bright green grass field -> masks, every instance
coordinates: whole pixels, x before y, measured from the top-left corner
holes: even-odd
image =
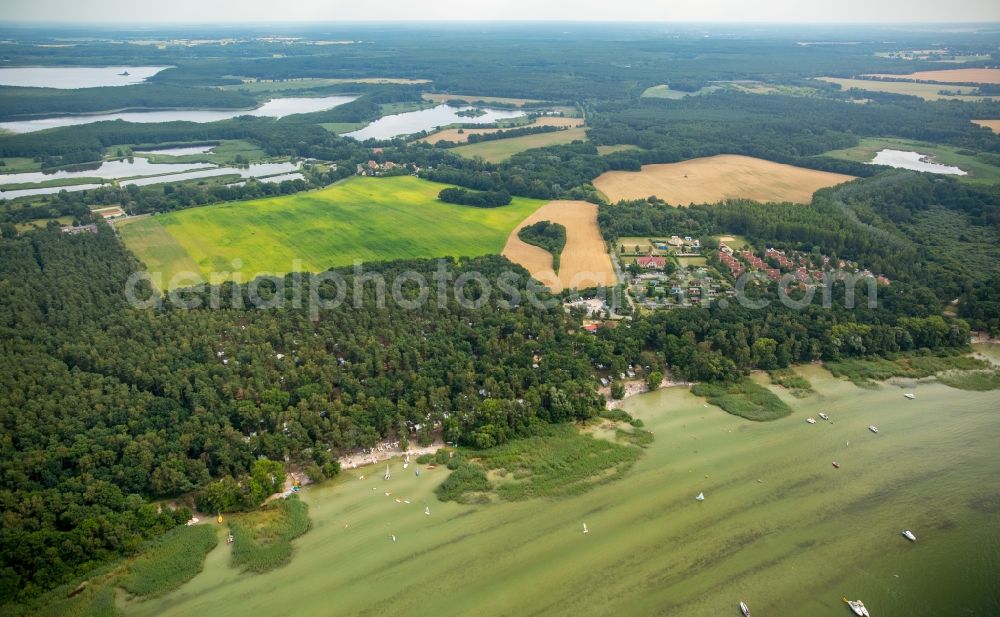
[[[292,562],[264,575],[246,575],[230,566],[231,547],[222,542],[208,554],[203,572],[172,593],[146,601],[117,600],[124,617],[209,615],[213,617],[370,615],[375,616],[633,616],[710,617],[738,615],[737,601],[746,600],[754,614],[775,617],[844,617],[850,614],[841,597],[861,598],[874,616],[1000,615],[1000,496],[996,392],[963,392],[932,382],[861,389],[814,366],[798,368],[816,390],[803,399],[767,385],[794,409],[793,415],[769,423],[752,422],[722,412],[680,387],[628,399],[624,405],[655,437],[626,476],[570,497],[471,505],[438,502],[433,491],[449,472],[420,465],[420,477],[394,459],[391,480],[383,480],[384,465],[344,471],[336,480],[303,489],[313,527],[294,543]],[[803,420],[826,411],[832,421],[809,425]],[[911,528],[919,540],[910,544],[899,533]],[[879,435],[867,431],[870,423],[878,424]],[[915,392],[916,400],[904,399],[903,392]]]
[[[1000,168],[972,155],[958,154],[959,148],[916,141],[892,138],[862,138],[858,146],[851,148],[827,152],[822,155],[866,163],[871,162],[878,151],[885,149],[912,151],[927,155],[933,155],[937,162],[945,165],[956,166],[967,172],[968,176],[952,176],[958,179],[972,183],[992,184],[1000,181]]]
[[[356,177],[324,189],[287,196],[193,208],[124,222],[119,228],[122,239],[152,273],[162,273],[162,288],[175,287],[193,283],[191,278],[171,282],[171,277],[184,272],[200,275],[204,280],[225,280],[227,276],[209,277],[212,272],[232,272],[234,259],[242,261],[242,280],[249,280],[257,274],[323,270],[362,261],[499,254],[512,228],[545,202],[516,197],[510,206],[488,209],[441,203],[436,196],[446,186],[409,176],[385,178]]]
[[[488,141],[453,148],[449,151],[468,158],[480,157],[487,161],[495,163],[504,161],[516,154],[530,149],[571,143],[576,140],[586,140],[586,127],[578,127],[560,131],[556,131]]]

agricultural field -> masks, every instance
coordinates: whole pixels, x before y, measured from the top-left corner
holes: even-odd
[[[449,151],[467,158],[480,157],[489,162],[500,163],[521,152],[532,149],[570,143],[579,140],[583,141],[587,139],[585,127],[580,126],[575,128],[552,132],[535,134],[470,144],[453,148]]]
[[[970,86],[958,86],[912,82],[886,81],[821,77],[820,80],[839,85],[843,91],[854,89],[877,92],[882,92],[920,97],[926,100],[945,100],[980,101],[987,97],[970,95],[978,89]],[[942,91],[946,91],[953,94],[942,94]]]
[[[588,202],[576,201],[552,201],[536,210],[511,232],[502,253],[508,259],[523,266],[538,280],[557,292],[567,288],[579,289],[613,285],[616,279],[613,268],[597,223],[597,206]],[[561,255],[558,275],[552,271],[552,255],[542,248],[525,243],[518,236],[517,231],[521,228],[544,219],[566,227],[566,244]]]
[[[456,143],[466,143],[470,134],[488,134],[515,127],[520,128],[531,126],[581,127],[584,123],[584,118],[552,116],[543,116],[536,119],[529,124],[513,125],[509,127],[495,128],[482,128],[462,129],[454,128],[444,129],[422,138],[417,141],[434,144],[441,140]]]
[[[642,149],[637,146],[629,144],[616,144],[614,145],[605,145],[597,146],[598,154],[603,155],[611,154],[616,152],[640,150]]]
[[[521,107],[532,104],[544,102],[536,99],[472,95],[451,94],[441,93],[425,93],[422,98],[437,103],[443,103],[452,100],[463,100],[470,103],[475,102],[493,103],[514,105]]]
[[[809,203],[816,190],[853,180],[851,176],[796,167],[755,158],[736,155],[718,155],[669,164],[644,165],[641,172],[617,171],[605,172],[592,183],[613,202],[625,199],[642,199],[654,195],[673,205],[716,203],[728,199],[750,199],[762,202],[782,202]]]
[[[990,129],[995,133],[1000,133],[1000,119],[992,119],[988,120],[984,119],[971,121],[976,124]]]
[[[984,184],[991,184],[1000,181],[1000,168],[984,159],[971,154],[960,154],[961,148],[893,138],[861,138],[858,146],[846,149],[830,151],[822,155],[866,163],[871,162],[877,152],[883,149],[892,149],[917,152],[933,157],[934,161],[943,165],[956,166],[967,172],[967,176],[955,176],[961,181]]]
[[[221,542],[207,555],[202,573],[172,593],[142,601],[117,603],[124,617],[279,615],[327,616],[335,605],[337,614],[428,615],[664,615],[698,617],[737,614],[736,601],[745,600],[753,612],[778,617],[840,617],[848,612],[840,597],[862,597],[874,614],[949,614],[948,607],[963,605],[975,614],[992,614],[995,559],[1000,543],[995,533],[996,491],[984,491],[1000,471],[994,447],[1000,431],[993,419],[994,393],[960,391],[932,381],[861,389],[813,365],[795,369],[816,391],[801,398],[769,384],[765,373],[757,382],[792,408],[792,415],[769,422],[754,422],[725,413],[678,386],[625,400],[624,406],[655,436],[628,471],[585,492],[563,496],[469,504],[438,501],[434,492],[450,472],[443,466],[422,469],[419,477],[393,460],[391,480],[382,480],[383,467],[362,467],[302,492],[314,525],[297,541],[289,564],[261,575],[243,574],[229,562],[233,547]],[[807,425],[804,418],[826,411],[834,422]],[[912,528],[920,541],[911,545],[899,536],[901,528]],[[615,424],[605,421],[594,433],[615,434]],[[881,428],[877,436],[866,431],[873,421]],[[916,391],[916,401],[903,399],[903,391]]]
[[[541,201],[516,197],[510,206],[485,209],[442,203],[436,197],[447,186],[407,176],[384,178],[356,177],[324,189],[292,195],[189,209],[162,215],[132,219],[117,224],[121,237],[151,272],[162,272],[164,288],[175,274],[187,272],[207,279],[211,272],[231,273],[233,260],[241,260],[245,281],[256,274],[289,272],[297,265],[304,271],[318,271],[363,261],[450,256],[471,256],[499,253],[512,229],[542,205]],[[174,286],[192,283],[189,277]]]
[[[674,100],[678,100],[690,96],[696,96],[710,93],[720,89],[720,86],[710,86],[704,87],[694,92],[690,92],[678,90],[671,90],[667,84],[662,84],[647,88],[641,95],[641,98],[657,98]]]
[[[904,79],[908,80],[951,84],[956,83],[1000,84],[1000,69],[992,68],[964,68],[960,69],[952,69],[925,71],[921,71],[908,74],[874,74],[864,76],[879,79]]]

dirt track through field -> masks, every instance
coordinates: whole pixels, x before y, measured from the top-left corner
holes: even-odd
[[[535,278],[550,287],[555,293],[568,287],[578,289],[611,285],[615,282],[614,271],[597,223],[597,205],[581,201],[552,201],[538,209],[512,231],[502,252],[504,256],[526,268]],[[525,226],[545,220],[565,225],[567,236],[566,246],[561,254],[561,265],[558,275],[552,271],[552,255],[543,249],[523,242],[518,236],[518,231]]]
[[[604,173],[592,183],[613,202],[625,199],[642,199],[654,195],[672,205],[715,203],[728,199],[750,199],[763,202],[783,202],[810,203],[814,192],[822,188],[853,180],[852,176],[802,168],[739,155],[719,155],[669,164],[644,165],[641,172],[613,171]]]

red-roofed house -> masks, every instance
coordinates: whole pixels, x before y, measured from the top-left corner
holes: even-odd
[[[637,258],[636,262],[639,267],[646,269],[664,269],[667,260],[664,257],[656,256],[645,256]]]

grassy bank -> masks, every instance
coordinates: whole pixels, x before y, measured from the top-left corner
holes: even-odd
[[[982,385],[989,382],[989,378],[963,376],[961,372],[968,371],[982,372],[990,366],[986,361],[971,357],[955,355],[942,357],[934,356],[906,356],[893,359],[877,358],[865,359],[855,358],[825,363],[826,368],[835,376],[845,378],[859,386],[870,387],[877,381],[881,381],[896,377],[916,379],[931,377],[943,372],[949,372],[942,382],[957,388],[966,389],[978,388],[961,388],[962,385]]]
[[[234,538],[231,561],[232,566],[246,572],[263,573],[287,564],[291,559],[293,550],[290,542],[308,531],[310,522],[307,505],[294,496],[289,498],[275,501],[256,512],[234,516],[231,525],[231,532]]]
[[[703,383],[693,386],[691,390],[694,395],[705,397],[711,405],[716,405],[731,414],[755,421],[764,421],[773,420],[787,416],[792,412],[791,408],[786,404],[771,391],[749,380],[745,380],[732,385],[726,384]]]

